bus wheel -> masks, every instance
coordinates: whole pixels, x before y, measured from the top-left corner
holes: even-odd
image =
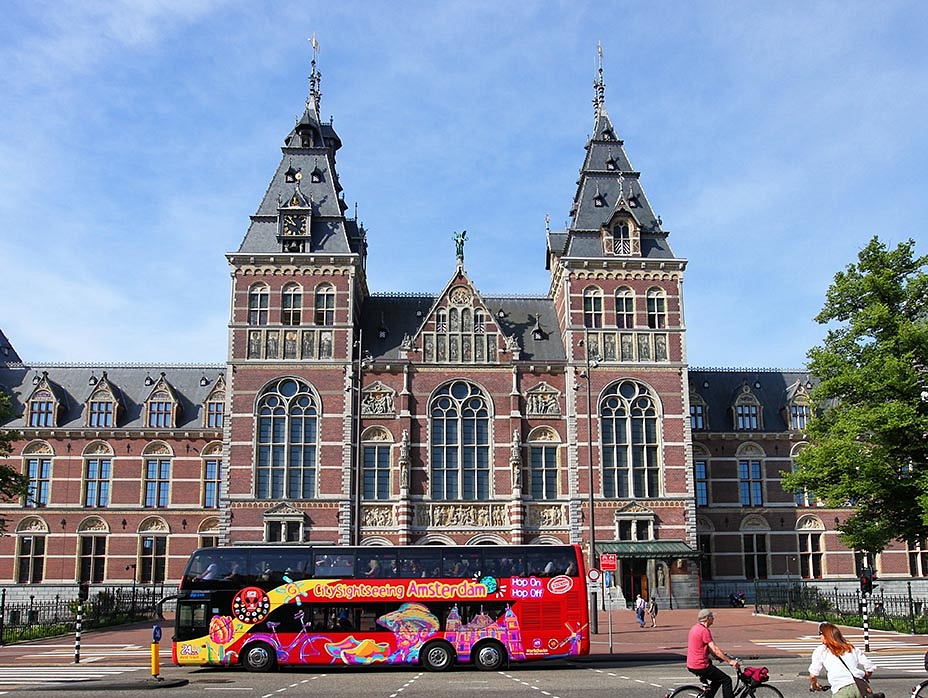
[[[249,671],[256,672],[267,672],[274,668],[276,664],[276,657],[274,649],[269,645],[263,642],[255,642],[246,646],[242,651],[240,657],[240,661]]]
[[[502,667],[506,660],[506,653],[502,645],[494,641],[488,641],[478,646],[472,654],[473,661],[480,670],[491,671],[497,670]]]
[[[424,646],[420,652],[421,663],[429,671],[437,672],[447,670],[452,666],[454,659],[453,650],[447,643],[441,642],[434,642]]]

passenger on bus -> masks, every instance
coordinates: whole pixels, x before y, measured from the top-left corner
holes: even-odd
[[[379,561],[375,559],[371,559],[368,564],[368,570],[364,572],[364,576],[373,578],[382,577],[382,570]]]
[[[214,580],[219,578],[219,568],[216,562],[211,562],[208,566],[205,571],[195,578],[198,580]]]

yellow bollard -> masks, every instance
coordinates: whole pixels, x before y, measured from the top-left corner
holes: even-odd
[[[158,678],[160,673],[160,656],[159,651],[160,643],[154,641],[151,645],[151,672],[153,678]]]
[[[156,625],[153,627],[153,631],[151,649],[151,669],[152,677],[160,681],[160,655],[159,651],[160,647],[160,640],[162,636],[162,630],[160,626]]]

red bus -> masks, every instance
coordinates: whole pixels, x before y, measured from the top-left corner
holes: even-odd
[[[494,671],[510,662],[584,655],[589,651],[588,601],[582,556],[578,546],[413,546],[391,547],[275,546],[201,548],[192,554],[179,587],[172,652],[175,665],[243,666],[252,671],[268,671],[279,665],[335,664],[356,665],[416,664],[434,672],[447,669],[459,662]]]

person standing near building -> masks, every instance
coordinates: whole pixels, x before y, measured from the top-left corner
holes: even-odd
[[[647,603],[640,594],[637,593],[635,603],[635,611],[640,628],[645,628],[645,615]]]
[[[647,605],[647,612],[650,618],[651,622],[650,628],[656,627],[656,620],[659,610],[658,604],[656,599],[652,593],[649,599]]]
[[[697,623],[693,625],[689,632],[688,638],[687,661],[687,669],[699,678],[709,682],[709,687],[703,695],[707,698],[713,698],[721,685],[723,698],[733,698],[733,686],[731,677],[712,663],[713,656],[737,669],[739,665],[738,661],[727,654],[714,642],[710,628],[714,621],[714,613],[709,609],[701,609],[697,616]]]

